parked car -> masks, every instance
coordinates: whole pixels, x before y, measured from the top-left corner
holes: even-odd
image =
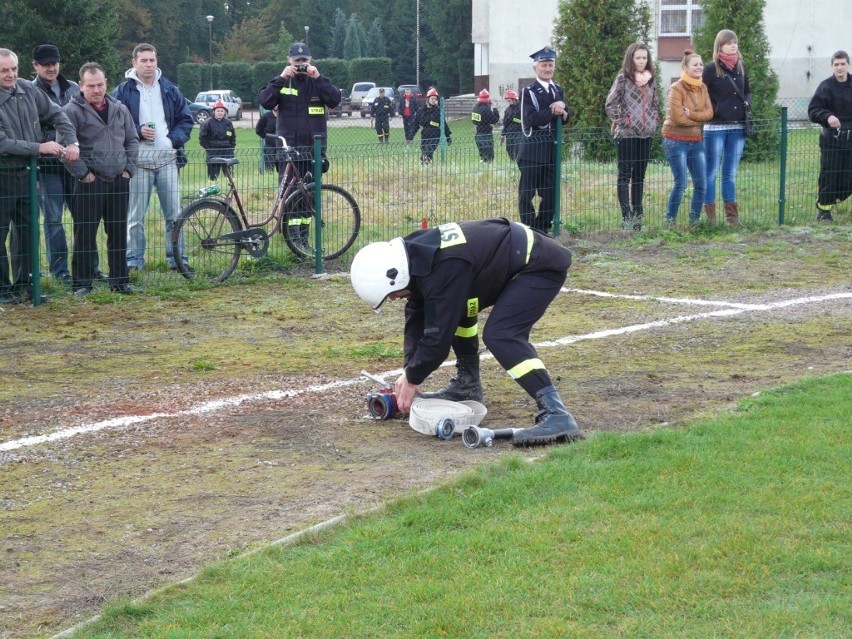
[[[345,89],[341,89],[341,94],[342,96],[340,104],[335,107],[328,110],[328,117],[340,117],[345,114],[351,116],[353,111],[352,108],[351,99],[348,93]]]
[[[212,108],[205,103],[190,102],[187,98],[187,102],[194,121],[199,124],[201,124],[209,119],[213,117]]]
[[[198,93],[195,98],[194,102],[212,107],[217,101],[222,100],[226,107],[228,112],[228,117],[235,120],[240,120],[242,117],[242,99],[230,90],[212,90]]]
[[[361,109],[362,100],[369,90],[376,86],[376,82],[364,81],[354,83],[350,95],[350,99],[353,110]]]
[[[406,90],[410,90],[413,96],[419,100],[422,100],[423,96],[422,88],[416,84],[403,84],[398,86],[397,91],[398,95],[401,97]]]
[[[384,88],[385,97],[389,98],[392,104],[390,117],[394,117],[396,114],[397,102],[397,95],[395,89],[392,87],[374,87],[367,92],[361,103],[361,117],[364,118],[370,116],[370,112],[374,101],[379,95],[379,90]]]

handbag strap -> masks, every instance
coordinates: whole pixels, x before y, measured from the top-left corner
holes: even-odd
[[[750,104],[746,101],[743,95],[740,91],[736,83],[733,78],[729,75],[725,73],[725,76],[731,83],[734,89],[735,94],[736,94],[747,108],[750,108]]]

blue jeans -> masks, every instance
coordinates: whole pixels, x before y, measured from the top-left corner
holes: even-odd
[[[179,213],[179,193],[178,170],[175,161],[160,167],[152,169],[139,167],[130,182],[130,195],[128,216],[127,267],[142,269],[145,264],[146,237],[145,232],[145,220],[153,188],[156,187],[161,210],[165,223],[165,254],[170,267],[175,268],[175,262],[172,251],[171,233]],[[182,259],[186,262],[185,256],[181,247]]]
[[[75,181],[63,166],[58,168],[60,172],[42,168],[39,172],[38,182],[39,184],[38,197],[43,216],[44,233],[50,274],[56,277],[69,274],[68,261],[68,249],[65,231],[62,221],[64,204],[71,210],[72,197],[74,192]]]
[[[688,142],[663,138],[663,147],[665,155],[670,164],[674,180],[673,188],[668,198],[667,213],[667,221],[672,223],[676,221],[678,210],[688,183],[687,172],[693,183],[693,189],[689,217],[690,223],[697,223],[700,218],[706,187],[706,165],[704,145],[702,141]]]
[[[716,181],[720,160],[722,164],[721,191],[723,202],[728,203],[736,202],[736,177],[738,165],[743,154],[745,143],[744,129],[737,129],[714,131],[705,130],[704,135],[706,159],[706,180],[707,188],[704,203],[715,203],[716,195]]]

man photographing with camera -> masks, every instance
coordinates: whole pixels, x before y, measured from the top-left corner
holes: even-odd
[[[306,43],[297,42],[290,47],[287,66],[261,90],[257,102],[268,110],[278,108],[276,135],[284,137],[288,145],[298,149],[299,159],[295,162],[297,170],[303,177],[313,169],[313,140],[316,135],[322,138],[323,171],[326,171],[325,152],[327,141],[327,109],[339,105],[342,93],[311,63],[311,53]],[[308,222],[292,216],[289,224],[298,225],[307,240]],[[278,163],[279,174],[283,171],[283,165]]]

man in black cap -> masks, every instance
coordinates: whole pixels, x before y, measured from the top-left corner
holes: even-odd
[[[39,164],[39,201],[44,220],[44,232],[50,274],[62,282],[71,283],[71,276],[68,265],[68,249],[65,231],[62,221],[64,204],[70,210],[75,180],[57,158],[44,158]],[[33,84],[44,92],[55,103],[62,107],[81,93],[77,83],[66,78],[60,71],[61,61],[59,48],[51,44],[42,44],[35,47],[32,52],[32,62],[36,75]],[[50,126],[43,127],[43,142],[56,141],[56,130]],[[105,279],[98,269],[97,254],[95,254],[95,279]]]
[[[258,103],[266,109],[278,108],[276,135],[284,137],[289,146],[298,148],[300,160],[296,161],[296,167],[302,177],[311,170],[313,165],[313,138],[319,135],[322,139],[322,154],[324,160],[327,141],[327,109],[338,105],[341,100],[341,93],[328,78],[321,76],[316,66],[311,63],[311,54],[307,44],[297,41],[290,47],[287,66],[261,90],[258,96]],[[298,233],[292,235],[307,245],[310,220],[293,215],[290,219],[290,224],[298,226]]]
[[[30,205],[29,174],[31,159],[40,156],[55,156],[72,162],[79,157],[79,147],[74,129],[60,107],[52,102],[28,80],[18,79],[18,56],[9,49],[0,48],[0,304],[19,303],[32,296],[30,287],[32,270],[30,247],[30,229],[29,214]],[[12,243],[13,255],[11,274],[6,249],[6,241],[12,224],[16,236]],[[42,138],[42,126],[53,126],[57,132],[57,140],[44,142]]]
[[[555,188],[555,152],[554,137],[557,118],[562,118],[563,122],[567,122],[569,113],[564,97],[564,90],[552,80],[555,68],[556,52],[548,46],[530,55],[537,81],[523,89],[521,99],[522,138],[517,160],[521,174],[519,184],[519,212],[521,221],[531,227],[546,233],[550,231],[554,216]],[[532,201],[537,193],[540,198],[538,214]]]

